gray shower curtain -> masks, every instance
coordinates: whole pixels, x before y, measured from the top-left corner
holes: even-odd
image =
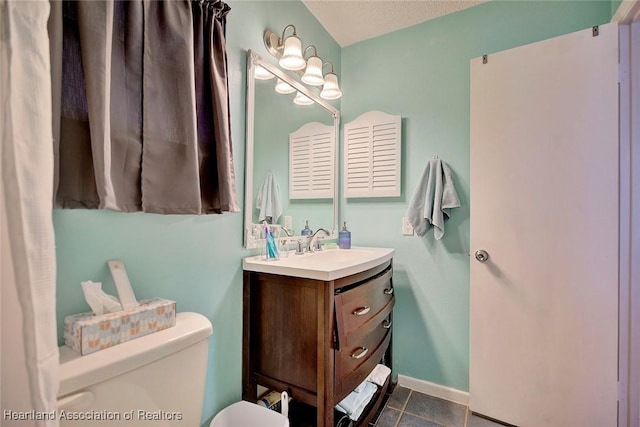
[[[97,208],[128,212],[135,211],[169,214],[192,214],[238,212],[230,130],[225,34],[226,16],[230,8],[221,0],[175,1],[134,0],[130,1],[80,1],[50,2],[57,12],[51,14],[50,29],[54,103],[54,134],[56,159],[55,206],[62,208]]]

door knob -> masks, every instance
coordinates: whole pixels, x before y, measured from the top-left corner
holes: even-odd
[[[476,260],[482,263],[483,263],[488,260],[489,256],[489,255],[485,250],[481,249],[475,252],[475,256]]]

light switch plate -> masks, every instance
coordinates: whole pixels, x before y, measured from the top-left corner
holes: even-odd
[[[292,230],[292,216],[286,215],[284,217],[284,227],[288,229],[288,230]]]
[[[410,236],[414,235],[414,230],[407,217],[403,217],[402,224],[402,234],[406,236]]]

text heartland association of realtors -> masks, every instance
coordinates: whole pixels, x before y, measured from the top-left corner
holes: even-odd
[[[57,410],[46,412],[32,410],[26,411],[3,410],[3,420],[19,421],[34,420],[60,420],[83,421],[179,421],[183,419],[183,414],[180,412],[162,411],[132,410],[123,412],[109,411],[104,410],[100,411],[75,411]]]

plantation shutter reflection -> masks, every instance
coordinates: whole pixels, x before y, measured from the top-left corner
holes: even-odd
[[[334,162],[335,134],[333,126],[326,125],[316,122],[309,122],[296,131],[291,133],[289,137],[289,168],[290,172],[289,187],[289,199],[298,199],[333,198],[334,189]]]

